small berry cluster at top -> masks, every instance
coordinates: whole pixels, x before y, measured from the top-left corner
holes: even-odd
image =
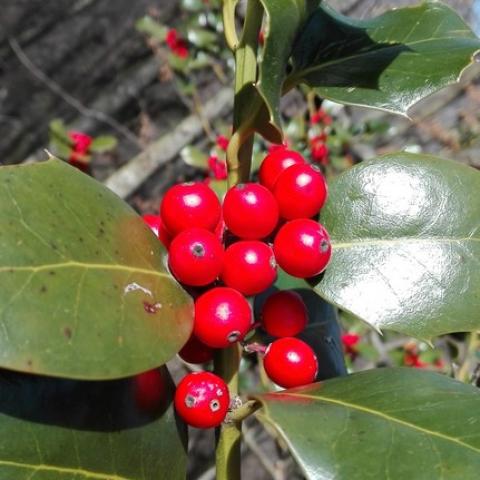
[[[180,37],[176,29],[172,28],[167,31],[165,38],[165,42],[173,54],[183,59],[187,58],[189,54],[188,45],[184,39]]]
[[[69,137],[72,142],[70,155],[68,161],[71,165],[86,173],[90,172],[89,171],[90,153],[90,147],[93,141],[93,138],[87,134],[77,131],[68,132]]]
[[[302,278],[315,276],[325,270],[331,255],[330,239],[324,227],[312,218],[318,215],[327,198],[327,186],[321,171],[307,163],[301,155],[285,148],[276,148],[264,158],[259,171],[259,183],[250,182],[236,185],[228,190],[222,204],[206,183],[179,183],[167,191],[161,203],[160,216],[143,217],[168,249],[168,261],[171,272],[185,287],[202,289],[195,300],[195,314],[193,335],[178,354],[187,363],[203,363],[212,359],[215,349],[223,349],[243,340],[255,328],[252,310],[246,297],[257,295],[273,285],[277,277],[277,265],[292,276]],[[262,307],[261,325],[268,334],[278,338],[267,346],[257,346],[256,352],[262,352],[265,372],[272,381],[281,387],[288,388],[313,383],[319,369],[316,355],[309,345],[295,337],[304,329],[308,321],[307,309],[300,295],[293,291],[279,291],[269,296]],[[186,375],[179,384],[175,396],[175,406],[182,418],[192,426],[204,428],[217,426],[224,420],[230,405],[229,393],[224,381],[210,372],[197,372]]]

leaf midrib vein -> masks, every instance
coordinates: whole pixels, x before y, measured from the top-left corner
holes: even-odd
[[[70,261],[68,262],[64,262],[34,266],[4,266],[0,267],[0,273],[14,271],[16,272],[21,271],[32,272],[36,273],[41,271],[58,269],[81,268],[95,270],[110,270],[123,271],[133,273],[138,273],[162,277],[171,278],[167,273],[149,269],[118,264],[87,263],[83,262]]]
[[[418,238],[410,237],[397,237],[399,238],[385,239],[366,239],[357,241],[339,242],[338,243],[332,240],[332,245],[333,249],[344,249],[353,247],[364,246],[385,245],[389,245],[411,243],[419,243],[423,242],[430,243],[451,243],[472,242],[476,242],[480,243],[480,238],[472,237],[463,237],[459,238],[447,237],[422,237]]]
[[[321,395],[317,396],[305,394],[285,393],[279,393],[280,396],[296,397],[302,399],[311,399],[317,401],[322,401],[365,413],[382,418],[386,420],[418,431],[424,434],[434,436],[459,445],[480,454],[480,449],[463,442],[457,438],[449,436],[439,432],[422,427],[401,419],[389,416],[388,414],[363,406],[344,401],[322,396]]]
[[[5,460],[0,460],[0,466],[29,469],[37,471],[45,471],[56,472],[60,474],[69,474],[82,475],[87,478],[102,480],[131,480],[126,477],[121,477],[117,475],[112,475],[104,473],[99,473],[77,468],[59,467],[53,465],[43,464],[33,464],[23,463]]]

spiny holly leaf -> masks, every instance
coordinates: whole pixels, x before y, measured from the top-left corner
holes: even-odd
[[[0,370],[0,426],[2,430],[0,441],[0,478],[12,480],[38,479],[59,480],[71,479],[86,480],[134,480],[164,478],[175,480],[184,479],[186,474],[186,427],[175,416],[172,401],[174,386],[166,369],[152,371],[135,378],[98,382],[65,380]]]
[[[274,286],[261,294],[255,297],[254,308],[256,318],[260,318],[262,306],[269,296],[279,290],[291,290],[299,294],[306,306],[308,313],[308,324],[305,330],[297,336],[311,346],[315,352],[319,361],[317,380],[322,380],[346,374],[346,370],[336,309],[319,297],[303,279],[294,278],[279,269],[278,279]],[[265,335],[265,342],[269,342],[274,339]]]
[[[46,162],[26,166],[0,167],[0,307],[0,367],[53,376],[89,379],[103,379],[127,376],[164,364],[184,345],[192,330],[193,316],[190,298],[168,273],[164,265],[165,252],[159,241],[131,208],[102,185],[59,160],[53,159]]]
[[[311,16],[301,29],[293,49],[294,70],[286,83],[290,87],[302,81],[316,89],[321,96],[342,103],[373,107],[406,115],[409,108],[424,97],[456,81],[465,67],[469,65],[475,52],[480,49],[480,41],[454,11],[438,2],[429,1],[418,6],[392,10],[371,20],[358,20],[345,17],[324,4]]]
[[[285,440],[308,479],[315,480],[334,478],[355,480],[378,479],[403,480],[407,478],[420,478],[424,480],[453,479],[476,480],[480,466],[480,433],[477,413],[480,406],[480,396],[477,389],[435,373],[404,368],[400,369],[377,369],[331,380],[302,388],[261,395],[260,399],[265,408],[259,411],[259,418],[273,425]]]
[[[461,164],[432,156],[396,153],[360,164],[337,178],[330,186],[329,198],[320,219],[331,235],[333,250],[332,259],[323,276],[315,280],[317,293],[329,301],[363,319],[377,329],[386,328],[424,339],[449,332],[470,331],[480,327],[480,172]]]

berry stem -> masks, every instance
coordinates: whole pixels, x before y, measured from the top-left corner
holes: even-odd
[[[230,413],[228,417],[230,421],[238,422],[242,421],[255,412],[262,406],[258,401],[254,400],[249,400],[239,407],[235,409]]]
[[[217,443],[216,448],[216,480],[240,480],[241,476],[241,419],[228,423],[224,423],[217,429],[216,434]],[[215,355],[214,360],[214,371],[227,383],[231,398],[238,394],[238,372],[241,356],[241,350],[239,344],[235,344],[230,347],[218,350]]]

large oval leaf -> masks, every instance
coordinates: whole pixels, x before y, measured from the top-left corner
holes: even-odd
[[[129,206],[96,181],[60,161],[53,160],[28,166],[0,167],[0,367],[54,376],[90,379],[105,379],[131,375],[163,364],[181,348],[191,332],[193,319],[191,300],[169,274],[163,264],[164,250],[157,238]]]
[[[327,300],[361,318],[378,329],[386,328],[424,339],[450,332],[480,329],[480,172],[458,163],[431,156],[396,153],[363,163],[343,174],[332,183],[328,202],[321,215],[321,220],[331,235],[333,247],[332,259],[323,277],[317,280],[316,291]]]
[[[172,399],[174,387],[166,369],[148,372],[147,382],[131,379],[97,382],[64,380],[6,371],[0,372],[0,426],[2,433],[0,440],[0,478],[11,480],[37,479],[54,480],[76,479],[81,480],[97,479],[102,480],[184,479],[186,472],[186,428],[174,414]]]
[[[286,82],[291,86],[299,82],[304,82],[317,89],[321,96],[343,103],[373,107],[406,115],[409,108],[421,99],[457,80],[463,69],[470,63],[475,52],[480,49],[480,41],[454,11],[438,2],[429,1],[419,6],[392,10],[372,20],[358,20],[345,17],[324,4],[308,19],[295,43],[293,56],[295,67],[292,75]]]
[[[434,373],[407,368],[401,369],[382,369],[364,372],[297,389],[259,396],[265,408],[259,411],[259,418],[273,425],[285,439],[308,479],[315,480],[336,478],[353,480],[376,479],[404,480],[408,478],[426,480],[451,479],[476,480],[480,467],[480,432],[477,413],[480,407],[480,396],[477,389]]]

